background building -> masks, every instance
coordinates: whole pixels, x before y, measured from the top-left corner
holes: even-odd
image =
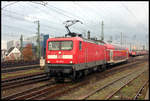
[[[7,50],[7,41],[1,40],[1,49]]]
[[[32,44],[32,48],[33,52],[35,52],[36,54],[37,48],[37,36],[34,36],[26,38],[23,42],[23,47],[24,47],[28,44]],[[46,42],[49,37],[49,34],[41,34],[40,36],[40,40],[41,52],[41,56],[45,57],[46,51]]]
[[[19,49],[20,47],[20,41],[19,40],[15,41],[17,40],[11,40],[13,41],[8,41],[7,44],[7,49],[8,51],[11,47],[15,47]]]
[[[15,47],[11,47],[8,51],[7,56],[6,54],[5,60],[19,60],[21,55],[21,53],[19,49]]]
[[[5,49],[1,49],[1,61],[5,61],[4,60],[7,54],[7,50]]]
[[[33,45],[32,46],[32,50],[35,56],[37,54],[35,54],[37,51],[37,36],[34,36],[30,37],[23,39],[22,46],[23,48],[27,46],[29,44]],[[41,56],[45,57],[46,51],[46,42],[49,37],[49,34],[41,34],[40,36],[40,40],[41,52]],[[14,49],[14,47],[18,49],[19,50],[20,50],[21,44],[20,40],[10,40],[12,41],[8,41],[7,44],[7,51],[9,51],[8,54],[9,52],[10,54],[10,49]],[[20,52],[19,55],[17,56],[20,56]]]

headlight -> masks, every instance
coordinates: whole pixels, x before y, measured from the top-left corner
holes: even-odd
[[[46,61],[49,63],[50,63],[50,61]]]
[[[72,61],[69,62],[72,63]]]

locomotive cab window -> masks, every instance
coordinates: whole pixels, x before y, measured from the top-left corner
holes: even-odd
[[[82,48],[82,42],[80,40],[79,45],[79,50],[83,49]]]
[[[60,46],[59,48],[59,42],[55,41],[57,42],[49,42],[48,45],[48,50],[59,50]]]
[[[61,45],[61,50],[71,50],[73,47],[73,42],[71,41],[62,41],[60,45]]]
[[[48,50],[72,50],[73,46],[73,42],[71,41],[51,41],[49,42],[48,43]]]

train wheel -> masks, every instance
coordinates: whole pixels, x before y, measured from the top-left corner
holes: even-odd
[[[77,82],[81,80],[82,80],[85,75],[84,71],[74,71],[72,75],[72,80],[73,82]]]
[[[73,83],[74,82],[78,82],[82,75],[82,73],[78,71],[77,73],[77,71],[73,71],[72,78]]]
[[[84,75],[82,71],[78,71],[77,76],[77,80],[80,81],[83,79]]]
[[[106,65],[104,63],[101,67],[103,72],[104,71],[106,70]]]
[[[104,71],[103,70],[102,66],[101,65],[99,66],[98,67],[97,71],[100,72]]]
[[[85,75],[83,70],[82,72],[81,70],[82,76],[81,78],[84,79]]]
[[[98,67],[97,72],[101,72],[102,71],[100,67]]]
[[[72,77],[72,81],[75,82],[76,80],[76,71],[73,71]]]

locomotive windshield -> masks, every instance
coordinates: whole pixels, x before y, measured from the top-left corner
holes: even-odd
[[[48,43],[48,50],[72,50],[73,46],[73,42],[71,41],[51,41],[49,42]]]

